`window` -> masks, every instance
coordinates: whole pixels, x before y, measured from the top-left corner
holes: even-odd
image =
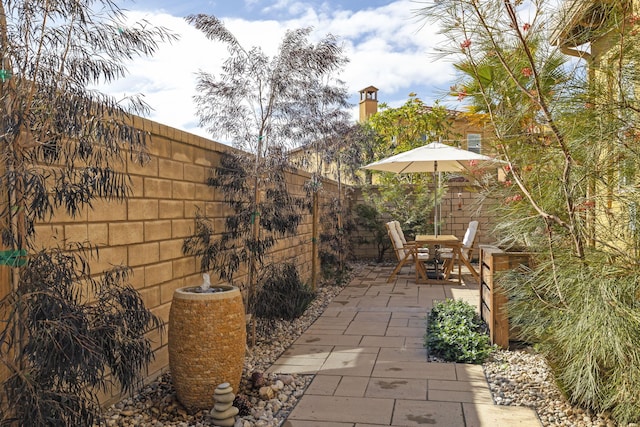
[[[470,151],[480,154],[481,150],[481,134],[472,133],[468,133],[470,134],[467,134],[467,150]]]

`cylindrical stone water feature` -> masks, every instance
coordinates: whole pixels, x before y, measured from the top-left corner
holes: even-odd
[[[169,351],[169,363],[173,384],[179,401],[189,410],[212,408],[214,404],[214,391],[219,384],[226,382],[230,384],[234,392],[238,392],[244,361],[246,342],[246,328],[244,306],[239,288],[228,285],[218,285],[207,289],[200,286],[176,289],[174,293],[169,318],[168,343]]]

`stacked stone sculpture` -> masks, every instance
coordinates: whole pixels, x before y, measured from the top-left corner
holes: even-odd
[[[223,383],[218,385],[214,391],[214,407],[211,412],[211,416],[213,419],[213,425],[223,427],[232,427],[235,423],[235,417],[240,410],[232,405],[235,397],[232,387],[229,383]]]

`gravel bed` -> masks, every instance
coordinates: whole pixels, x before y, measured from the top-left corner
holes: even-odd
[[[313,379],[313,375],[268,375],[264,373],[287,348],[321,315],[332,299],[342,291],[343,286],[323,286],[319,288],[317,296],[307,309],[304,315],[294,321],[277,321],[269,325],[258,323],[256,330],[256,345],[248,349],[245,359],[239,395],[245,396],[249,403],[248,415],[241,412],[236,418],[235,427],[278,427],[286,418]],[[106,415],[107,426],[114,427],[134,426],[145,427],[162,427],[166,426],[193,427],[213,426],[213,420],[209,410],[204,410],[194,413],[188,413],[178,401],[172,386],[170,374],[167,373],[145,387],[135,396],[123,399],[109,408]],[[355,265],[351,274],[357,274],[361,266]]]
[[[572,406],[562,394],[556,384],[552,373],[544,358],[527,348],[511,351],[501,350],[496,352],[485,362],[483,366],[495,403],[499,405],[528,406],[535,410],[543,426],[600,427],[613,427],[617,424],[606,414],[596,414],[591,411]]]

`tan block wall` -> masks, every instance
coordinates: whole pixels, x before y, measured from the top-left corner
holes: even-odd
[[[475,220],[479,221],[478,231],[476,237],[475,247],[472,256],[475,260],[479,255],[478,245],[483,245],[494,244],[495,242],[491,232],[495,224],[490,213],[490,208],[487,203],[479,193],[479,189],[466,182],[450,182],[448,185],[448,191],[443,195],[442,204],[442,234],[452,234],[457,236],[462,239],[470,221]]]
[[[224,219],[228,211],[221,194],[205,184],[208,170],[218,164],[221,152],[233,149],[225,145],[141,118],[134,118],[136,126],[150,133],[150,162],[143,167],[129,163],[125,165],[133,184],[132,195],[126,202],[98,201],[94,203],[94,209],[83,212],[74,219],[61,212],[50,223],[37,225],[38,245],[48,247],[64,240],[88,241],[100,247],[100,257],[92,263],[92,273],[97,274],[114,265],[124,264],[132,267],[131,285],[139,291],[147,307],[168,324],[172,295],[176,288],[200,284],[201,280],[198,263],[194,257],[185,257],[182,252],[183,239],[194,230],[196,207],[213,219],[215,230],[224,231]],[[490,232],[491,222],[482,209],[478,211],[479,198],[475,189],[465,187],[468,183],[450,183],[442,204],[443,234],[457,234],[461,239],[469,220],[480,219],[478,243],[486,244],[492,243]],[[312,215],[305,211],[296,236],[280,240],[270,253],[270,258],[275,262],[291,261],[297,266],[303,281],[310,282],[312,267]],[[163,333],[153,332],[148,335],[153,341],[156,359],[148,368],[147,380],[152,380],[168,369],[167,331],[166,327]],[[304,187],[311,174],[299,171],[287,175],[291,194],[305,196]],[[320,196],[320,207],[338,194],[337,182],[325,181]],[[356,257],[368,259],[376,256],[375,247],[356,246]],[[102,401],[107,403],[119,398],[119,391],[113,389],[102,395]],[[360,192],[356,192],[349,204],[363,203]],[[6,277],[0,284],[8,291]],[[237,275],[237,281],[243,281],[243,271]],[[459,199],[462,209],[458,210]],[[461,197],[456,196],[461,189]]]
[[[126,202],[96,201],[93,210],[87,210],[74,219],[62,213],[48,223],[37,225],[37,246],[50,247],[65,240],[90,241],[100,247],[99,259],[92,262],[92,273],[97,274],[114,265],[124,264],[134,268],[131,283],[140,293],[147,307],[168,324],[173,293],[176,288],[201,284],[198,260],[193,257],[185,257],[182,252],[183,239],[194,231],[196,207],[214,219],[216,231],[224,231],[224,219],[228,211],[219,192],[207,186],[205,182],[209,169],[218,165],[221,151],[234,150],[225,145],[141,118],[134,118],[136,126],[150,133],[149,145],[151,161],[144,167],[130,163],[124,165],[133,182],[132,194]],[[280,240],[269,256],[275,262],[293,261],[298,268],[303,281],[310,282],[312,254],[312,215],[305,211],[297,236]],[[154,332],[149,335],[153,342],[156,359],[148,368],[147,381],[152,380],[168,369],[167,331],[162,333]],[[291,193],[304,196],[304,184],[311,178],[307,172],[291,173],[287,177]],[[322,198],[331,198],[337,191],[336,183],[328,182],[323,185]],[[100,395],[104,403],[112,402],[120,397],[118,390],[112,389]],[[235,279],[242,282],[244,274],[241,270]],[[0,284],[5,287],[4,293],[8,292],[6,277]],[[212,275],[212,283],[217,283],[217,276]],[[6,268],[0,274],[7,274]]]

